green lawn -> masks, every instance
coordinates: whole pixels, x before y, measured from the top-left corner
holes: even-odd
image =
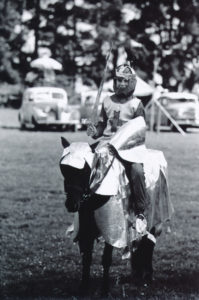
[[[65,237],[65,230],[72,220],[72,216],[65,211],[64,204],[63,180],[59,170],[59,161],[62,151],[60,140],[62,135],[72,141],[83,141],[88,140],[85,132],[72,133],[68,132],[44,131],[20,131],[17,127],[17,110],[0,110],[0,164],[1,168],[0,177],[1,187],[0,191],[1,207],[0,215],[1,225],[1,270],[0,274],[2,295],[0,299],[70,299],[76,294],[81,272],[81,262],[77,246]],[[177,133],[161,133],[157,134],[147,132],[147,147],[163,150],[169,165],[169,179],[170,193],[175,209],[175,214],[173,218],[171,234],[164,232],[158,240],[154,257],[155,279],[152,287],[143,287],[138,289],[127,281],[124,285],[118,282],[119,277],[130,275],[130,262],[121,260],[121,252],[118,250],[114,252],[111,274],[111,288],[112,298],[147,299],[199,299],[199,236],[198,232],[199,216],[199,189],[198,185],[199,147],[199,133],[189,133],[184,137]],[[95,248],[91,273],[92,277],[91,299],[99,299],[100,278],[102,274],[101,257],[103,245],[99,243]]]

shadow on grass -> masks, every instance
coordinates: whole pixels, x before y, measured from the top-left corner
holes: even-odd
[[[74,130],[70,129],[61,128],[51,127],[39,127],[37,128],[31,127],[23,129],[19,128],[21,127],[17,125],[0,125],[1,130],[2,129],[9,130],[18,130],[22,132],[74,132]]]
[[[0,128],[3,129],[9,129],[10,130],[11,129],[18,130],[21,128],[19,126],[15,125],[0,125]]]
[[[81,298],[78,291],[80,281],[79,280],[80,276],[76,272],[72,273],[53,272],[49,272],[45,275],[31,278],[22,282],[19,281],[4,287],[2,290],[3,293],[1,299],[60,299],[66,299]],[[140,296],[144,294],[149,299],[156,299],[162,295],[163,299],[168,295],[176,295],[175,299],[181,299],[180,297],[185,294],[187,300],[190,294],[199,295],[199,286],[198,282],[199,278],[199,270],[192,274],[186,273],[168,275],[164,277],[161,273],[161,276],[155,279],[151,286],[146,287],[142,286],[136,287],[129,281],[129,277],[126,277],[126,284],[124,276],[123,283],[116,284],[116,280],[112,278],[110,283],[111,295],[119,299],[122,298],[122,291],[125,287],[128,297],[135,297],[140,300]],[[101,278],[96,277],[91,279],[89,293],[86,299],[101,299]]]
[[[176,273],[172,273],[169,277],[167,274],[167,278],[162,277],[157,279],[157,285],[166,287],[167,288],[174,291],[181,291],[185,293],[193,292],[198,293],[199,293],[199,270],[195,270],[191,272],[190,273],[185,271],[177,274]]]
[[[71,275],[64,273],[49,272],[48,274],[41,276],[29,278],[27,279],[29,280],[19,281],[9,285],[2,288],[2,294],[1,299],[43,299],[41,298],[47,299],[71,299],[75,297],[81,298],[79,293],[80,275],[71,274]],[[100,278],[92,278],[88,296],[92,295],[98,298],[100,294]]]

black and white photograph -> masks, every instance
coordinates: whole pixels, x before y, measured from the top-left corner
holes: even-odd
[[[165,300],[199,300],[199,184],[199,46],[199,0],[0,0],[0,237],[0,300],[102,300],[106,299]]]

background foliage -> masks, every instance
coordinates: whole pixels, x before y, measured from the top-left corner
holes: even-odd
[[[2,0],[0,6],[0,80],[12,83],[24,82],[26,75],[30,70],[30,61],[38,56],[41,49],[48,48],[52,57],[63,63],[64,75],[68,78],[73,78],[78,74],[86,81],[92,80],[98,85],[101,78],[110,41],[114,42],[111,61],[109,68],[109,77],[121,54],[126,53],[139,75],[144,79],[163,86],[172,90],[181,90],[186,89],[191,91],[198,80],[198,72],[199,66],[198,62],[199,34],[199,1],[174,0],[114,0],[110,1],[104,0],[99,1],[89,0]]]

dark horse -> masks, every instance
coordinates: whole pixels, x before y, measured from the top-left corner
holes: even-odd
[[[64,177],[64,185],[66,196],[66,207],[69,212],[78,212],[79,220],[79,228],[76,240],[78,242],[82,259],[82,276],[80,290],[83,292],[87,291],[89,286],[90,270],[92,259],[92,253],[95,239],[100,234],[100,229],[96,224],[94,211],[105,204],[109,201],[110,196],[103,196],[92,193],[89,188],[89,181],[91,170],[87,162],[85,162],[84,167],[80,169],[69,165],[60,163],[61,171]],[[147,235],[143,236],[135,250],[131,252],[131,259],[132,273],[135,280],[140,283],[151,282],[153,273],[152,260],[153,252],[155,244],[155,237],[160,234],[160,230],[153,226],[150,230],[150,235],[154,237],[154,239],[150,239]],[[106,242],[102,258],[103,274],[102,288],[104,293],[107,293],[109,288],[109,271],[112,261],[112,256],[113,246]],[[70,145],[66,139],[62,138],[62,144],[65,150]]]
[[[64,165],[60,164],[61,171],[64,177],[64,187],[66,196],[66,200],[65,205],[69,213],[70,212],[79,212],[79,227],[78,236],[75,238],[78,242],[80,251],[82,258],[82,276],[80,288],[80,292],[86,292],[89,286],[90,272],[90,268],[92,260],[92,254],[93,250],[94,242],[99,233],[94,217],[94,210],[108,201],[110,197],[106,197],[98,195],[91,195],[89,187],[89,181],[91,170],[88,164],[86,162],[83,169],[79,169],[72,167],[68,165]],[[102,263],[104,271],[103,274],[103,288],[105,292],[108,291],[109,273],[109,269],[111,265],[113,247],[106,242],[102,259]],[[70,144],[62,137],[62,143],[64,148]]]

